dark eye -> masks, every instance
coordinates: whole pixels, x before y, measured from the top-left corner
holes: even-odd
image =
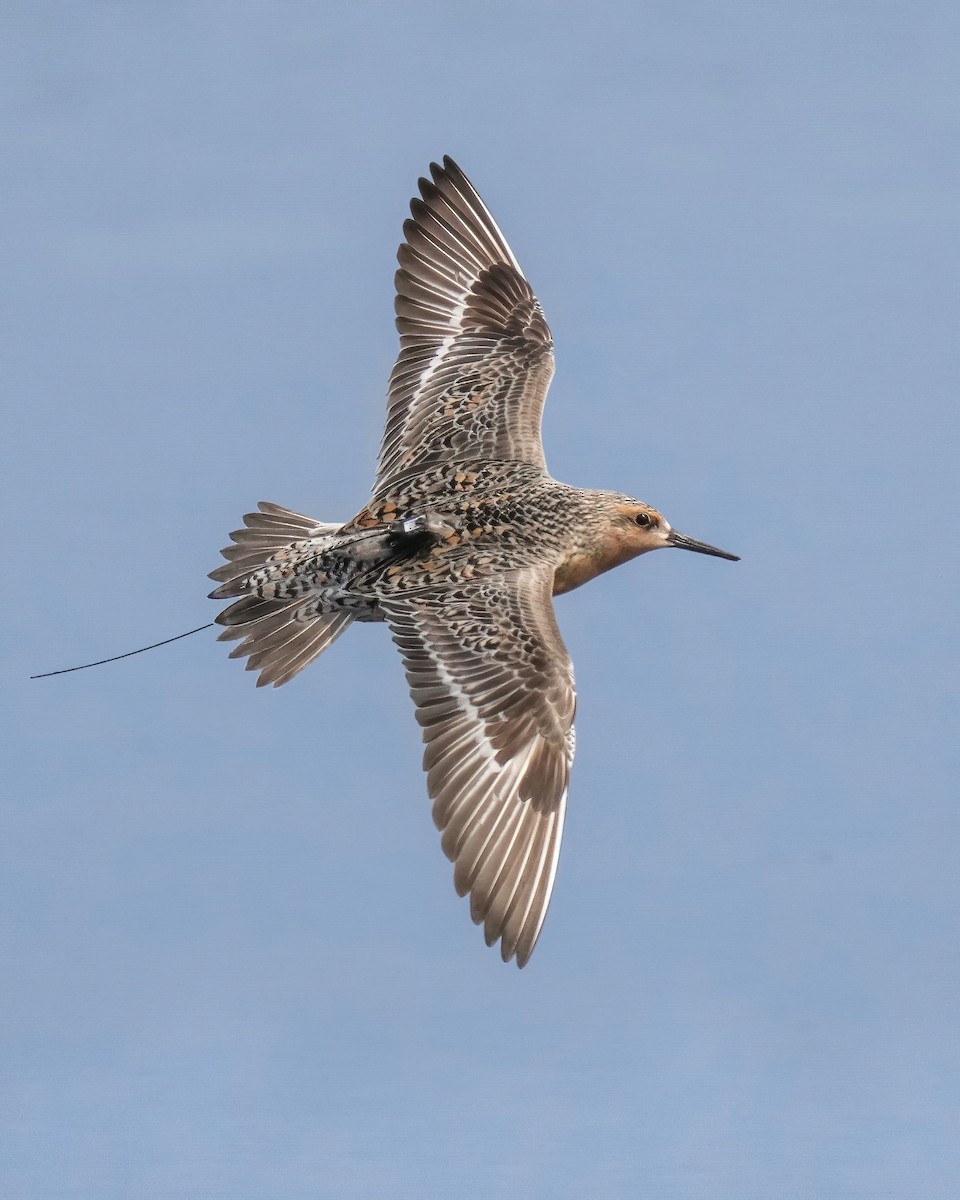
[[[643,528],[649,527],[652,523],[651,518],[648,514],[642,512],[635,515],[635,521],[637,525]]]

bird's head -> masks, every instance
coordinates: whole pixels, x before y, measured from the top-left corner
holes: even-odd
[[[571,590],[602,573],[649,551],[672,547],[737,561],[737,556],[679,533],[673,528],[660,512],[643,502],[618,493],[584,492],[590,497],[594,520],[591,536],[573,549],[558,566],[555,576],[554,590],[556,594]]]
[[[611,540],[625,552],[620,562],[655,549],[673,547],[722,558],[738,562],[740,557],[682,534],[675,530],[661,513],[644,502],[633,499],[626,499],[611,505]]]

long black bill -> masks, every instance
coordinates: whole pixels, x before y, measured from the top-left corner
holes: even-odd
[[[739,556],[729,553],[710,545],[693,539],[679,533],[672,529],[666,540],[669,545],[679,548],[718,557],[732,561],[740,561]]]

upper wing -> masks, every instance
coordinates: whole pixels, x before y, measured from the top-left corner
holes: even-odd
[[[424,758],[435,823],[443,831],[442,848],[455,864],[455,884],[459,895],[470,893],[472,918],[483,925],[488,946],[500,938],[502,959],[524,965],[532,952],[546,914],[557,866],[574,742],[575,693],[572,666],[553,616],[551,573],[528,569],[476,588],[438,597],[421,597],[383,605],[394,639],[401,651],[426,746]]]
[[[486,459],[519,460],[545,469],[540,430],[542,409],[554,368],[551,335],[537,300],[498,227],[469,181],[448,156],[442,167],[431,163],[432,181],[420,179],[421,198],[411,201],[412,218],[404,223],[405,240],[398,252],[396,315],[402,350],[390,378],[387,419],[379,457],[375,495],[395,476],[441,462]]]

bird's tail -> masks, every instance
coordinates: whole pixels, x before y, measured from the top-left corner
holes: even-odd
[[[263,588],[250,589],[249,578],[298,543],[316,543],[317,552],[322,552],[324,539],[333,537],[340,525],[320,522],[272,503],[260,502],[257,512],[244,516],[244,527],[230,534],[233,544],[221,550],[227,563],[209,574],[220,586],[211,593],[212,598],[240,597],[216,617],[216,623],[226,627],[219,640],[243,640],[229,653],[231,658],[248,657],[246,669],[260,671],[256,686],[281,686],[321,654],[352,623],[353,615],[340,611],[330,613],[322,612],[316,598],[295,589],[272,588],[273,596],[263,596]]]

